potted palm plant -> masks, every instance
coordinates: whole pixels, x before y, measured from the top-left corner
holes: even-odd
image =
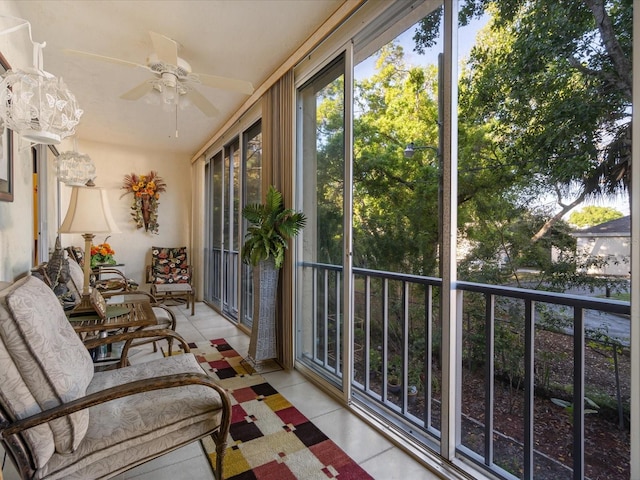
[[[304,214],[284,207],[282,195],[273,185],[268,188],[264,204],[247,204],[243,210],[243,215],[250,224],[247,231],[241,251],[242,261],[254,267],[253,274],[253,325],[249,348],[249,355],[255,362],[277,357],[276,345],[275,308],[279,271],[283,265],[285,252],[288,248],[288,242],[305,226],[306,218]]]

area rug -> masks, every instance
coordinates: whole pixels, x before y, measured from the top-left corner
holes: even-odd
[[[208,342],[189,343],[190,348],[204,369],[222,385],[231,394],[232,414],[229,443],[224,460],[224,476],[226,480],[284,480],[297,479],[312,480],[316,479],[359,480],[372,478],[343,451],[268,383],[223,339],[215,339]],[[215,449],[212,441],[208,438],[202,441],[211,463],[215,466]]]

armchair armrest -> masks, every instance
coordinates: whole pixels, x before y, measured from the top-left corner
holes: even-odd
[[[161,329],[145,330],[140,330],[130,331],[104,337],[97,337],[86,340],[83,342],[86,348],[90,350],[99,346],[117,342],[125,341],[117,368],[121,368],[127,365],[128,357],[128,352],[134,340],[156,338],[166,338],[177,339],[185,353],[190,352],[188,344],[181,336],[171,329]]]
[[[227,392],[210,377],[204,373],[188,373],[162,376],[150,379],[139,380],[103,390],[41,412],[39,413],[11,423],[7,422],[0,425],[0,429],[3,437],[16,434],[22,431],[90,407],[116,399],[148,391],[192,385],[203,385],[216,391],[220,396],[223,406],[223,415],[219,435],[225,439],[228,432],[229,416],[231,409],[230,402]]]
[[[102,296],[106,299],[119,296],[123,296],[124,298],[139,297],[144,297],[150,301],[153,306],[157,306],[158,301],[154,295],[150,293],[143,290],[129,290],[127,291],[109,291],[101,292]]]
[[[109,274],[115,276],[116,278],[101,280],[96,280],[94,286],[94,287],[99,289],[103,294],[111,292],[123,292],[136,291],[131,286],[133,282],[137,287],[137,283],[136,283],[126,277],[121,271],[115,268],[105,267],[100,267],[100,275],[105,274]]]

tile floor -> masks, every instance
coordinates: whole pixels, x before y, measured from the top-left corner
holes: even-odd
[[[264,375],[267,381],[271,384],[375,479],[422,479],[426,480],[439,478],[376,432],[369,426],[332,399],[323,393],[296,371],[288,372],[279,371]],[[151,480],[208,480],[214,478],[199,441],[133,469],[114,478],[120,479]],[[184,306],[171,307],[177,316],[177,331],[188,341],[200,341],[224,337],[242,356],[246,355],[249,343],[249,337],[202,302],[196,304],[196,314],[192,317]],[[138,348],[132,355],[132,363],[152,359],[154,355],[150,344]],[[19,478],[8,458],[3,472],[4,480],[15,480]]]

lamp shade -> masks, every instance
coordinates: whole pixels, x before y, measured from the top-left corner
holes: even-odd
[[[84,234],[91,233],[95,234],[100,233],[120,233],[120,232],[111,214],[105,190],[97,187],[85,187],[73,186],[72,190],[70,204],[65,218],[59,229],[59,233],[71,233]]]

